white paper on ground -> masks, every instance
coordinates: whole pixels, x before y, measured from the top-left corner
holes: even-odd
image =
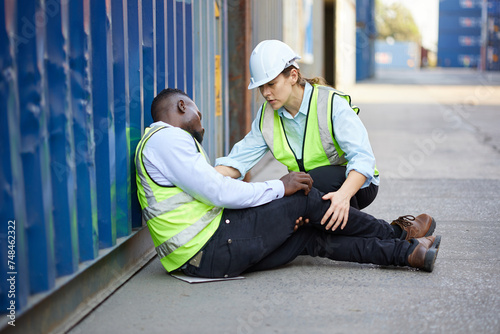
[[[170,273],[170,275],[180,280],[187,282],[191,284],[202,283],[212,282],[219,281],[234,280],[242,279],[246,278],[242,276],[223,278],[212,278],[196,277],[185,275],[183,272],[177,271],[176,272]]]

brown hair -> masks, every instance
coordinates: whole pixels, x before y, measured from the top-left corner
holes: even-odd
[[[287,79],[290,75],[290,73],[292,69],[296,69],[298,74],[298,79],[297,81],[300,85],[304,87],[306,83],[307,82],[311,84],[311,85],[316,84],[329,86],[329,85],[324,78],[320,77],[315,77],[311,79],[302,77],[301,73],[299,69],[292,65],[286,68],[282,71],[282,73]]]

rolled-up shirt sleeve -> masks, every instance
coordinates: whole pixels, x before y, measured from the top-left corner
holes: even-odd
[[[175,185],[195,198],[205,203],[220,207],[237,209],[258,206],[283,197],[284,193],[284,186],[281,180],[273,180],[264,182],[248,183],[226,177],[217,172],[206,160],[204,156],[198,151],[193,138],[185,131],[179,128],[171,127],[156,132],[148,141],[143,151],[146,170],[152,179],[160,185],[165,186]]]
[[[264,139],[259,127],[261,111],[261,109],[252,124],[251,130],[244,138],[234,145],[228,156],[216,159],[215,165],[222,165],[232,167],[238,170],[241,175],[239,179],[243,179],[246,173],[257,164],[257,163],[269,149]]]
[[[361,121],[358,115],[354,112],[345,99],[335,94],[332,116],[334,135],[340,147],[345,153],[345,157],[348,161],[346,168],[346,178],[351,170],[355,170],[365,176],[366,180],[361,188],[367,187],[373,181],[377,183],[378,179],[374,180],[375,159],[366,128]]]

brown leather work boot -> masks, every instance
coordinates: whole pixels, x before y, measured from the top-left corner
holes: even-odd
[[[441,240],[441,236],[430,236],[416,239],[419,243],[408,257],[408,262],[411,267],[417,268],[421,269],[425,271],[432,272],[434,267],[435,260],[437,256],[439,249],[439,245]]]
[[[430,216],[426,214],[422,214],[416,217],[410,215],[402,216],[392,222],[391,225],[397,225],[403,230],[400,240],[409,240],[413,238],[420,238],[424,237],[431,236],[435,229],[436,223],[434,219]]]

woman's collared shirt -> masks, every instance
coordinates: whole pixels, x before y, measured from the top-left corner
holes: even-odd
[[[346,177],[351,170],[356,170],[367,178],[362,188],[367,187],[370,183],[379,184],[379,177],[374,177],[375,159],[369,140],[367,131],[359,117],[352,109],[344,98],[335,94],[333,102],[332,117],[335,138],[341,149],[345,152],[345,156],[348,161],[346,168]],[[223,165],[235,168],[241,173],[241,179],[264,155],[269,149],[263,137],[259,127],[262,110],[262,105],[256,117],[252,123],[251,130],[242,140],[236,143],[227,157],[222,157],[216,160],[216,165]],[[298,159],[302,159],[302,149],[309,105],[313,87],[307,82],[299,112],[293,117],[283,106],[278,110],[278,114],[282,118],[285,131],[289,144]]]

